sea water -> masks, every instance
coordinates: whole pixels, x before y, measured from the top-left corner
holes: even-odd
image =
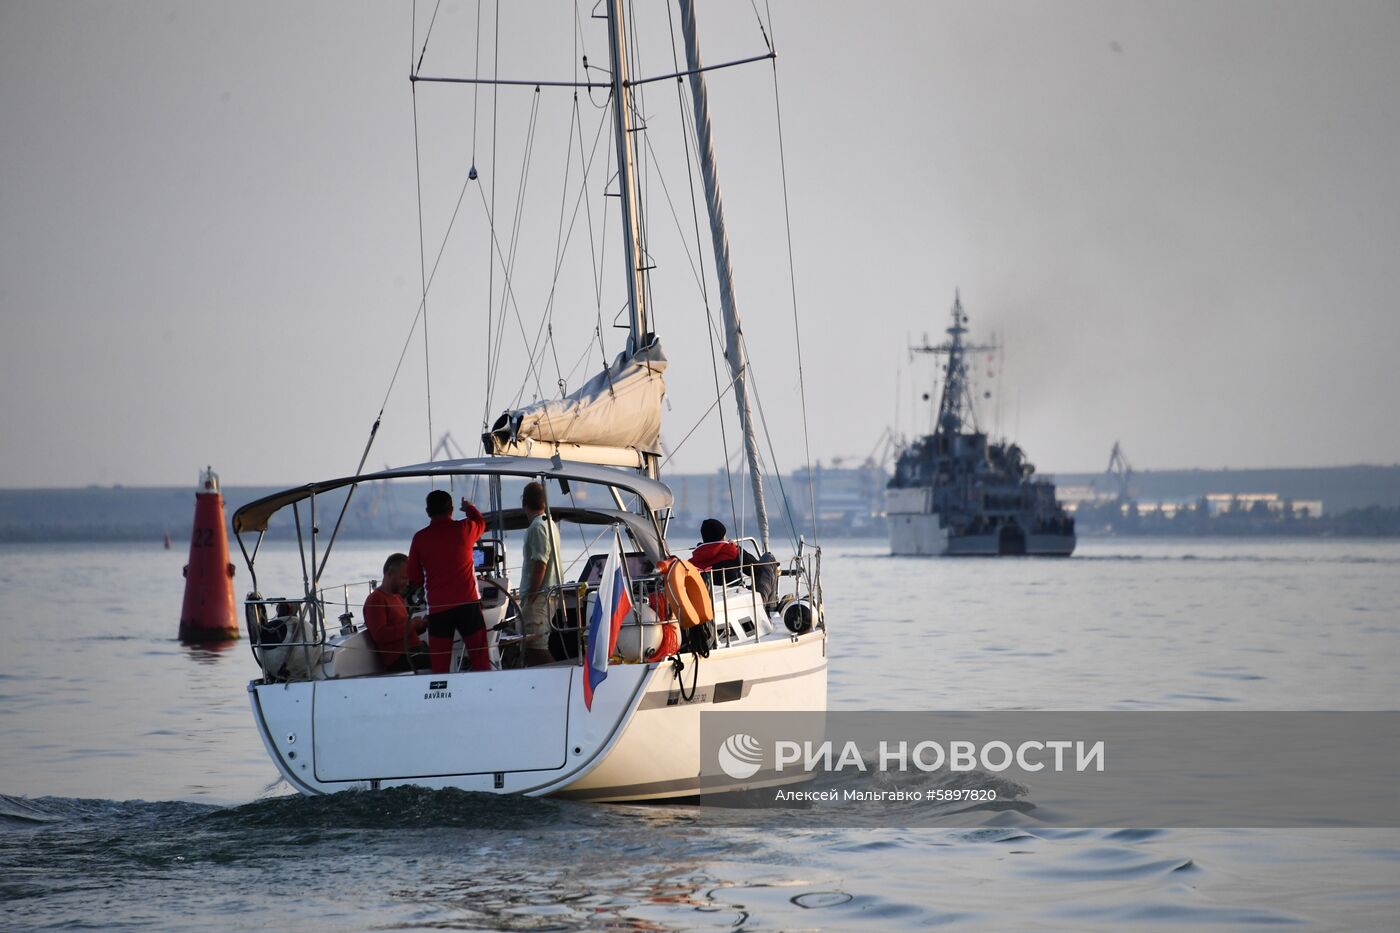
[[[1259,925],[1327,929],[1395,929],[1400,923],[1400,830],[1124,830],[986,825],[953,829],[822,829],[764,810],[723,813],[677,805],[613,806],[403,789],[306,799],[291,794],[265,755],[248,710],[246,683],[257,673],[245,640],[219,649],[183,647],[176,640],[184,554],[154,545],[0,545],[0,928],[669,930],[674,929],[1064,929],[1106,928],[1231,929]],[[830,704],[833,709],[1396,709],[1400,688],[1400,543],[1356,541],[1144,541],[1086,540],[1071,560],[890,558],[879,542],[829,541],[823,557],[830,641]],[[341,542],[334,557],[344,580],[367,581],[398,542]],[[264,589],[296,590],[300,572],[274,551],[285,567],[264,580]],[[1346,789],[1345,772],[1316,775]]]

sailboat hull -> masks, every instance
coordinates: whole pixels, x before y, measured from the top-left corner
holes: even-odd
[[[760,641],[718,649],[699,661],[697,679],[692,657],[679,677],[668,662],[614,665],[595,693],[591,711],[583,705],[579,666],[561,666],[476,673],[377,676],[248,686],[254,716],[269,755],[290,784],[304,794],[407,785],[536,796],[552,795],[599,801],[629,801],[685,797],[699,794],[702,758],[700,718],[703,711],[809,711],[826,709],[826,632],[816,631],[796,637],[776,633]]]

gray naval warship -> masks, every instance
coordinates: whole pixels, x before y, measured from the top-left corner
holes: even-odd
[[[914,440],[901,451],[885,494],[892,554],[968,556],[1028,555],[1069,556],[1076,546],[1074,522],[1057,500],[1053,482],[1034,478],[1035,468],[1015,443],[989,441],[988,434],[978,428],[967,365],[967,354],[996,350],[995,346],[966,343],[968,319],[956,295],[947,340],[935,346],[926,343],[911,350],[946,359],[942,389],[933,433]]]

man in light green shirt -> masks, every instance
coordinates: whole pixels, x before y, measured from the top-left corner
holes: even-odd
[[[531,520],[526,534],[522,588],[522,628],[525,639],[525,661],[528,666],[552,663],[554,659],[549,649],[549,637],[555,602],[549,591],[560,584],[560,547],[557,528],[547,515],[545,489],[539,482],[527,483],[522,495],[522,507]]]

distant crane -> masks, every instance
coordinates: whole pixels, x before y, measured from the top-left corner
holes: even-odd
[[[449,459],[468,459],[466,452],[449,432],[443,433],[433,450],[431,460],[437,460],[440,453]]]
[[[892,456],[902,449],[903,441],[892,428],[886,427],[867,454],[862,458],[854,456],[838,455],[830,457],[831,468],[840,469],[849,462],[859,462],[857,469],[885,471]]]
[[[382,532],[391,532],[395,530],[394,511],[394,500],[389,488],[388,480],[382,480],[378,482],[362,484],[365,492],[355,499],[354,509],[358,519]],[[384,471],[390,470],[391,466],[385,462]]]
[[[1104,476],[1116,486],[1116,500],[1120,505],[1128,503],[1131,499],[1131,490],[1130,486],[1133,474],[1133,469],[1122,449],[1120,443],[1115,440]]]
[[[868,469],[872,468],[885,471],[892,457],[898,453],[904,446],[903,441],[892,428],[887,427],[876,441],[863,462],[863,466]]]

